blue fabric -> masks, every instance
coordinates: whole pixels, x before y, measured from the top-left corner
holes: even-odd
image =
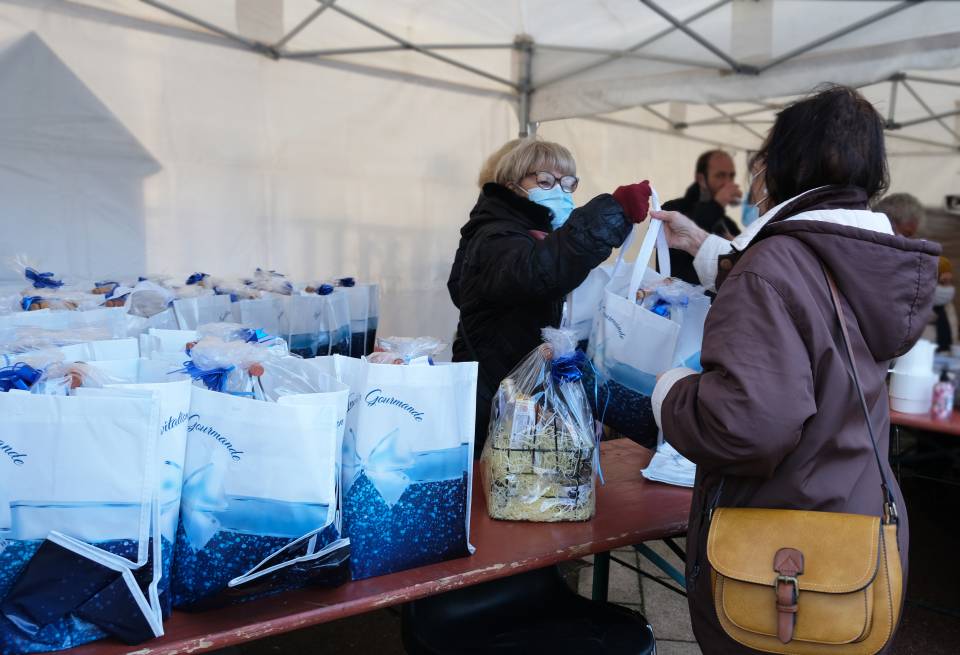
[[[23,362],[6,367],[0,368],[0,392],[7,392],[13,389],[28,390],[42,378],[42,371],[36,369]]]
[[[24,276],[33,283],[34,288],[58,288],[63,286],[63,282],[59,280],[54,279],[52,272],[39,272],[30,267],[26,267]]]

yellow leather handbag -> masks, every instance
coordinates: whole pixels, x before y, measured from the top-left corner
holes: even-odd
[[[706,553],[712,568],[713,595],[719,622],[728,636],[742,644],[759,651],[785,654],[872,655],[886,646],[899,619],[903,595],[903,580],[897,538],[897,511],[880,456],[853,356],[837,287],[829,272],[824,269],[839,322],[841,335],[881,475],[884,498],[884,517],[812,511],[742,508],[717,508],[712,514]]]

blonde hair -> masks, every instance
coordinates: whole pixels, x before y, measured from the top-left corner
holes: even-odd
[[[501,158],[495,169],[494,182],[506,186],[518,183],[522,178],[531,173],[541,171],[551,171],[555,170],[565,175],[576,175],[576,162],[568,149],[559,144],[534,138],[523,139],[511,150]]]
[[[495,173],[497,166],[503,157],[514,148],[523,140],[518,138],[509,141],[504,144],[487,158],[480,170],[478,177],[478,186],[482,188],[485,184],[495,182]]]

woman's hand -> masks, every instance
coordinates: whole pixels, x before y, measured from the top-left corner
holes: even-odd
[[[668,245],[672,248],[684,251],[695,257],[707,236],[707,232],[701,228],[692,220],[679,212],[673,211],[651,211],[650,216],[663,222]]]
[[[648,181],[645,180],[639,183],[618,187],[612,194],[614,198],[621,206],[628,220],[633,223],[640,223],[646,218],[649,207],[649,202],[652,192]]]

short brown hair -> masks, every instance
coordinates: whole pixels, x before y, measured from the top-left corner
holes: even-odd
[[[870,102],[853,88],[837,85],[828,85],[809,96],[791,104],[781,111],[755,158],[758,164],[766,166],[765,181],[771,202],[775,205],[811,189],[828,185],[855,186],[864,189],[871,200],[888,189],[889,179],[884,137],[884,120]]]

